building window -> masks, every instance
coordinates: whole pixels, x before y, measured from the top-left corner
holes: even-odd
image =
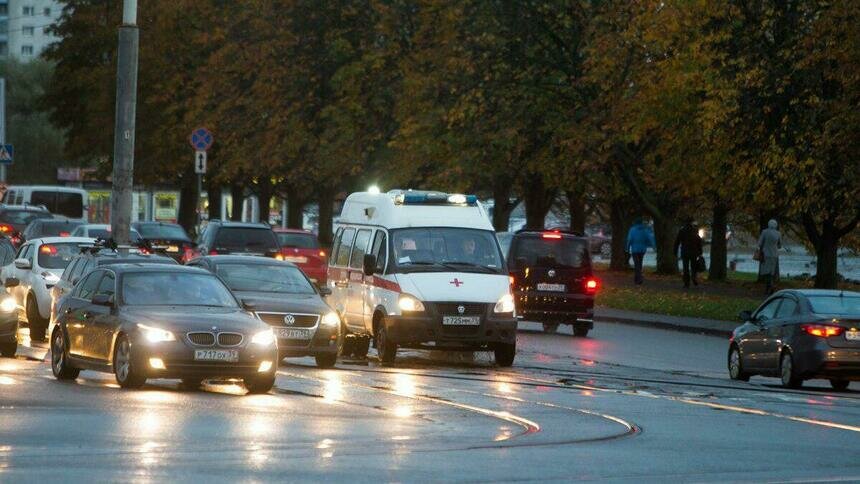
[[[5,57],[8,53],[8,43],[4,41],[0,43],[0,57]]]
[[[35,14],[35,7],[31,6],[24,6],[23,9],[23,15],[26,16],[34,16]]]
[[[24,56],[32,56],[33,54],[33,46],[31,45],[22,45],[21,48],[21,55]]]
[[[22,29],[22,34],[25,36],[33,36],[34,34],[34,27],[32,26],[24,26]]]
[[[8,14],[8,4],[4,3],[2,4],[0,4],[0,16],[7,16]]]
[[[49,17],[50,17],[52,12],[50,7],[45,7],[43,11],[44,16]]]

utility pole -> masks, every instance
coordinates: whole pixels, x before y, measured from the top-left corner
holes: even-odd
[[[5,136],[6,134],[6,111],[5,78],[0,78],[0,144],[5,144],[6,140]],[[0,164],[0,182],[5,182],[7,177],[7,169],[5,164]]]
[[[136,104],[139,34],[137,24],[137,0],[123,0],[123,22],[119,29],[117,68],[115,134],[111,202],[111,228],[114,241],[118,244],[128,244],[130,240],[130,231],[132,203]]]

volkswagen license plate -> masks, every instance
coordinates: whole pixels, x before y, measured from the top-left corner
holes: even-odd
[[[537,290],[540,291],[563,292],[566,290],[565,284],[545,283],[537,283]]]
[[[195,361],[214,361],[237,362],[239,358],[239,354],[238,350],[225,350],[203,349],[195,350],[194,357]]]
[[[849,340],[856,341],[860,341],[860,330],[851,330],[846,332],[846,339]]]
[[[303,329],[283,328],[275,328],[276,334],[278,338],[284,339],[288,339],[309,340],[311,336],[310,330]]]
[[[443,316],[442,325],[459,326],[478,326],[480,323],[480,316]]]

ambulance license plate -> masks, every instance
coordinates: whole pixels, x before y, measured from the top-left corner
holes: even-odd
[[[566,284],[542,283],[537,283],[537,290],[540,291],[561,292],[565,292],[566,288]]]
[[[480,316],[443,316],[442,324],[450,326],[476,326],[480,325]]]

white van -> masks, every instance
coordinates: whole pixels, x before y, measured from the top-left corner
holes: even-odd
[[[64,216],[72,220],[88,222],[88,194],[86,190],[76,188],[57,186],[13,186],[8,187],[3,197],[2,203],[8,205],[26,205],[43,206],[52,214]]]
[[[372,338],[383,363],[393,363],[398,347],[465,351],[492,350],[499,366],[511,366],[516,350],[516,318],[508,271],[489,218],[475,196],[436,192],[395,190],[387,193],[360,192],[351,194],[346,200],[338,223],[328,269],[329,303],[340,313],[351,336],[344,352],[365,356]]]

